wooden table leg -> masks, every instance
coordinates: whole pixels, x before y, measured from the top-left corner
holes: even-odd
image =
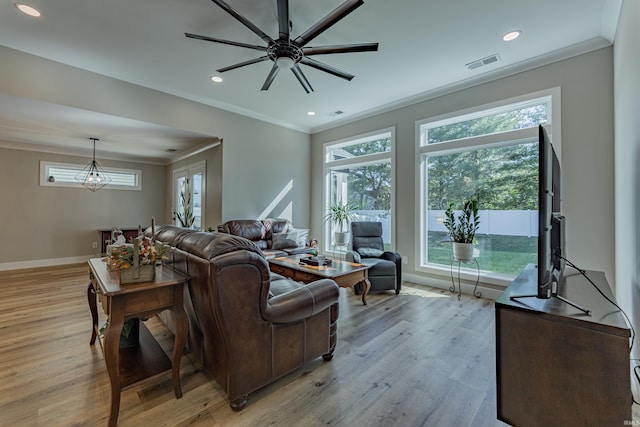
[[[109,323],[104,335],[104,357],[110,379],[111,389],[111,401],[108,425],[110,427],[116,427],[119,413],[121,386],[120,377],[120,362],[119,358],[120,354],[119,347],[121,334],[124,322],[124,310],[122,298],[112,298],[110,306]]]
[[[364,305],[367,305],[366,298],[367,295],[371,287],[371,284],[368,278],[367,277],[362,281],[363,286],[362,293],[363,291],[362,297],[362,301]]]
[[[92,333],[90,341],[90,345],[94,344],[97,337],[98,326],[98,322],[97,305],[96,298],[95,289],[92,282],[90,282],[87,290],[87,294],[88,302],[92,318]]]
[[[186,343],[186,339],[188,332],[188,324],[186,314],[183,307],[183,286],[174,286],[173,290],[174,294],[174,306],[173,310],[175,317],[176,332],[175,333],[174,346],[172,358],[172,377],[175,395],[178,400],[182,397],[182,393],[180,375],[180,367],[183,350]]]

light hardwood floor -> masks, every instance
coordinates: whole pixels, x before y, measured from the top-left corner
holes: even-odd
[[[123,392],[119,420],[121,426],[367,426],[505,426],[496,419],[494,313],[493,301],[463,295],[461,302],[448,291],[405,284],[401,294],[387,293],[369,294],[367,307],[348,289],[341,289],[337,348],[332,362],[324,362],[321,358],[249,396],[248,406],[239,413],[231,411],[221,388],[187,356],[183,358],[181,369],[184,398],[175,400],[169,374]],[[52,268],[0,272],[0,426],[105,426],[108,414],[109,384],[100,346],[89,346],[91,320],[86,298],[89,271],[85,264]],[[170,355],[173,338],[161,322],[154,317],[145,323]]]

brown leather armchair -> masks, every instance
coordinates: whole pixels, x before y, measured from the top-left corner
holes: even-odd
[[[336,323],[338,315],[339,288],[334,281],[325,279],[304,285],[271,273],[267,262],[258,247],[247,239],[223,233],[186,232],[174,226],[159,226],[155,234],[157,239],[175,247],[170,264],[190,275],[188,290],[188,301],[185,308],[190,319],[189,342],[191,350],[227,393],[232,409],[241,411],[247,403],[248,394],[286,374],[321,356],[327,361],[332,358],[336,343]]]

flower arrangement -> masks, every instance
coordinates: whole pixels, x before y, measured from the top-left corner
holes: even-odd
[[[132,244],[113,248],[111,253],[110,266],[114,269],[127,269],[134,265],[134,255],[135,251],[133,245],[138,245],[137,249],[138,257],[138,265],[153,265],[158,260],[166,260],[170,251],[170,247],[161,243],[152,244],[148,238],[132,239]]]

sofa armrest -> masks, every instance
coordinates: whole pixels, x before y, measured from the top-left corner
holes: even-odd
[[[345,260],[348,262],[361,263],[361,256],[358,252],[349,250],[345,254]]]
[[[332,279],[321,279],[289,292],[270,298],[267,302],[266,310],[263,316],[265,320],[274,323],[290,323],[306,319],[324,310],[339,301],[339,287]]]

